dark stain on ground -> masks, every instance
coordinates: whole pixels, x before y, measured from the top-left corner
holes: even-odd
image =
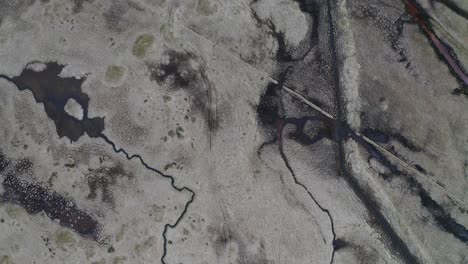
[[[414,152],[420,152],[423,150],[410,140],[399,133],[393,132],[384,132],[377,129],[371,128],[366,128],[362,130],[362,134],[372,140],[378,143],[382,144],[386,144],[390,143],[391,140],[394,140],[398,142],[406,148]]]
[[[390,139],[391,138],[384,133],[378,130],[367,128],[361,132],[362,134],[375,142],[379,143],[384,144],[388,143]]]
[[[87,176],[87,180],[90,191],[88,195],[88,199],[95,200],[98,195],[98,191],[101,190],[101,199],[104,203],[113,208],[115,204],[114,197],[112,191],[112,185],[116,184],[119,177],[123,177],[132,178],[133,176],[125,172],[121,165],[117,163],[117,165],[109,167],[103,166],[97,169],[90,172]]]
[[[452,93],[452,94],[457,95],[465,95],[463,96],[468,97],[468,86],[466,85],[464,85],[459,88],[455,88]]]
[[[413,194],[418,196],[421,200],[421,204],[432,216],[438,226],[443,230],[453,235],[462,242],[467,243],[468,241],[468,231],[464,226],[457,223],[443,207],[434,200],[432,198],[426,189],[412,176],[407,173],[402,171],[385,157],[381,152],[357,135],[355,133],[351,133],[351,137],[368,151],[369,155],[379,161],[383,165],[389,169],[394,177],[402,177],[408,185],[410,190],[412,190]],[[415,164],[415,169],[422,173],[426,174],[426,170],[419,165]],[[391,181],[392,177],[384,177],[385,180]]]
[[[209,235],[216,254],[218,258],[222,258],[222,257],[230,254],[231,246],[236,245],[238,249],[237,257],[234,263],[245,264],[269,264],[273,262],[269,261],[266,255],[265,242],[261,239],[251,241],[244,239],[245,235],[243,235],[237,230],[232,229],[230,226],[223,226],[222,228],[217,226],[208,226],[207,230]]]
[[[307,56],[318,42],[318,37],[319,9],[315,1],[299,0],[295,0],[299,5],[300,10],[305,13],[308,14],[311,21],[306,37],[296,46],[289,46],[287,40],[283,31],[278,30],[273,20],[269,18],[265,19],[260,18],[255,10],[255,6],[260,0],[254,0],[250,3],[250,7],[252,16],[259,26],[263,26],[266,27],[270,35],[276,39],[278,46],[276,53],[276,60],[283,63],[301,61]]]
[[[0,173],[1,173],[8,167],[11,162],[11,160],[4,155],[2,151],[0,151]]]
[[[19,17],[23,13],[28,10],[29,7],[33,5],[36,1],[37,0],[23,0],[19,1],[0,1],[0,24],[1,26],[5,18],[15,19],[15,18]]]
[[[61,226],[74,230],[75,232],[84,237],[98,241],[100,237],[101,228],[99,223],[89,214],[79,209],[75,202],[67,198],[56,192],[44,187],[40,184],[20,179],[21,176],[27,168],[18,168],[23,166],[17,164],[27,164],[27,167],[33,166],[30,161],[25,162],[26,158],[19,161],[13,161],[0,152],[0,176],[4,178],[2,184],[4,191],[0,200],[3,203],[17,204],[24,208],[29,214],[34,215],[43,212],[53,221],[58,221]]]
[[[441,227],[445,231],[452,234],[454,236],[459,240],[463,242],[468,245],[468,231],[466,227],[456,222],[456,221],[450,214],[445,211],[445,209],[434,200],[432,198],[429,194],[419,183],[415,183],[416,186],[418,186],[417,189],[418,194],[421,200],[421,204],[430,212],[434,219],[437,225]]]
[[[77,141],[85,132],[91,137],[98,137],[104,129],[104,118],[97,117],[93,118],[88,118],[88,109],[89,99],[88,95],[82,92],[81,87],[86,78],[62,77],[59,76],[65,66],[54,62],[45,63],[46,68],[41,71],[34,71],[27,66],[20,75],[12,78],[1,74],[0,77],[11,82],[20,90],[30,90],[33,94],[36,102],[43,104],[48,117],[54,121],[57,133],[61,137],[66,137],[73,141]],[[65,112],[65,106],[69,99],[74,99],[83,108],[83,118],[81,121]]]
[[[362,264],[372,264],[379,263],[383,262],[380,260],[379,262],[379,256],[377,252],[374,251],[376,250],[368,246],[358,245],[354,243],[349,243],[347,248],[351,250],[357,260],[357,263]],[[412,264],[414,263],[408,262],[406,263],[408,264]]]
[[[453,235],[462,242],[467,243],[468,241],[468,232],[465,226],[458,224],[455,219],[451,217],[449,213],[429,195],[428,191],[412,176],[407,173],[400,170],[397,166],[392,163],[378,150],[355,134],[351,134],[351,137],[368,151],[369,155],[379,161],[383,165],[389,169],[394,177],[402,177],[408,185],[411,191],[420,198],[421,204],[432,216],[439,227],[443,230]],[[415,165],[416,170],[422,173],[427,173],[420,165]],[[385,180],[391,181],[392,177],[384,177]]]
[[[262,133],[270,140],[276,140],[279,126],[293,125],[294,131],[287,134],[287,138],[291,139],[304,146],[309,146],[314,144],[324,138],[333,139],[336,135],[332,134],[339,131],[340,135],[344,131],[340,128],[333,129],[333,127],[338,124],[328,118],[320,116],[303,116],[296,118],[290,117],[286,117],[285,109],[283,99],[283,92],[282,87],[284,82],[286,81],[285,76],[280,76],[280,82],[275,84],[276,83],[269,82],[261,97],[256,109],[259,125],[262,129]]]
[[[191,61],[195,58],[193,54],[184,52],[180,52],[173,50],[169,50],[163,55],[168,59],[158,65],[149,65],[151,74],[151,79],[161,85],[165,84],[175,89],[179,89],[180,88],[185,89],[190,88],[190,86],[198,82],[200,78],[200,74],[196,68],[192,64],[191,66]]]
[[[86,2],[91,2],[95,0],[73,0],[73,3],[74,5],[72,9],[73,13],[76,13],[74,14],[81,12],[83,8],[83,4]]]
[[[351,137],[367,150],[370,156],[375,158],[383,165],[389,169],[394,177],[402,177],[408,185],[411,191],[420,198],[421,204],[432,216],[438,226],[443,230],[453,235],[462,242],[467,243],[468,241],[468,231],[464,226],[457,223],[443,207],[434,200],[432,198],[426,189],[412,176],[407,173],[400,170],[397,166],[392,163],[379,151],[371,145],[355,134]],[[422,173],[427,173],[424,169],[418,165],[415,165],[416,170]],[[391,181],[392,177],[384,177],[385,180]]]
[[[279,129],[288,125],[292,125],[294,130],[286,135],[290,139],[295,141],[303,146],[310,146],[325,138],[336,141],[347,135],[349,131],[348,127],[325,116],[300,114],[301,117],[286,117],[283,103],[283,92],[282,87],[283,81],[277,84],[269,82],[261,97],[256,110],[259,124],[266,137],[268,135],[270,140],[276,138],[279,132]]]
[[[295,118],[288,118],[284,119],[284,125],[289,124],[293,124],[296,130],[288,134],[289,138],[294,140],[299,143],[303,146],[310,146],[325,138],[332,139],[334,138],[333,131],[339,132],[339,129],[332,130],[332,126],[328,125],[323,126],[323,121],[326,120],[319,116],[305,116],[307,117]]]
[[[130,7],[129,3],[126,1],[117,0],[119,1],[112,1],[112,3],[108,10],[103,14],[104,20],[105,18],[106,28],[108,29],[115,32],[121,32],[124,30],[128,23],[124,19],[125,14],[127,13]]]
[[[278,122],[283,119],[285,114],[283,105],[282,96],[283,91],[279,85],[270,82],[267,86],[261,97],[256,110],[258,118],[259,126],[263,132],[267,134],[270,140],[276,136],[277,132]]]
[[[335,251],[339,250],[348,246],[348,244],[345,240],[341,239],[335,239],[333,242],[333,246]]]
[[[186,51],[167,50],[164,55],[160,63],[147,62],[147,66],[150,73],[151,80],[155,81],[160,85],[175,91],[182,90],[188,94],[191,102],[191,107],[193,112],[197,112],[202,114],[209,130],[210,135],[216,132],[220,125],[220,121],[218,118],[216,103],[216,97],[213,84],[209,80],[204,66],[200,59],[193,53]]]
[[[405,64],[405,68],[408,70],[411,64],[408,60],[408,56],[406,54],[406,49],[402,40],[404,31],[404,26],[407,24],[415,24],[408,15],[403,12],[403,6],[401,6],[401,12],[397,19],[388,16],[382,11],[381,7],[356,2],[355,6],[353,5],[351,9],[351,14],[354,18],[368,22],[372,22],[372,24],[379,28],[381,32],[385,32],[384,36],[390,45],[393,51],[399,55],[397,61]],[[384,3],[381,4],[385,7]],[[394,10],[397,10],[395,6]]]
[[[421,173],[426,174],[427,174],[427,172],[424,168],[417,164],[414,165],[414,166],[416,169],[417,170]]]

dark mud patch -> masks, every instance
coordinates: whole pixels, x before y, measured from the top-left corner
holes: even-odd
[[[135,11],[140,12],[145,10],[137,1],[121,0],[113,0],[110,7],[103,13],[103,17],[105,22],[106,28],[111,31],[119,33],[125,31],[131,27],[136,21],[136,17],[139,13],[131,13]]]
[[[106,28],[110,30],[111,31],[118,32],[122,32],[127,26],[128,28],[128,22],[124,18],[126,14],[131,7],[127,1],[123,1],[120,0],[116,1],[112,1],[112,3],[108,10],[103,14],[104,20],[105,20]]]
[[[414,166],[416,170],[423,174],[427,174],[427,172],[424,168],[417,164],[414,165]]]
[[[273,18],[265,18],[263,19],[257,14],[255,5],[260,1],[255,0],[250,3],[251,14],[258,26],[265,28],[272,37],[276,39],[278,47],[276,53],[276,61],[285,63],[301,61],[307,56],[318,42],[318,32],[319,14],[320,16],[318,5],[313,1],[297,1],[301,11],[308,14],[309,16],[310,23],[308,23],[309,27],[305,38],[296,46],[290,46],[283,31],[279,30],[272,19]]]
[[[406,183],[409,190],[420,199],[422,207],[426,209],[431,215],[437,225],[442,230],[451,234],[456,238],[466,244],[468,243],[468,230],[462,225],[456,222],[456,220],[450,216],[446,209],[432,198],[429,193],[413,176],[402,170],[385,157],[386,156],[373,146],[354,133],[352,133],[352,138],[363,147],[366,149],[370,157],[375,158],[377,161],[388,169],[393,177],[389,177],[389,175],[381,174],[385,180],[390,181],[395,177],[401,177]],[[418,151],[419,149],[402,136],[393,134],[389,136],[377,130],[369,129],[365,129],[363,132],[364,135],[376,141],[380,139],[380,143],[384,143],[388,142],[390,138],[395,138],[406,147],[413,151]],[[421,173],[425,174],[428,172],[419,165],[415,163],[414,168]]]
[[[1,196],[1,203],[7,203],[16,204],[24,208],[28,214],[35,215],[42,212],[53,221],[58,223],[65,228],[71,229],[83,237],[99,241],[101,230],[100,224],[89,214],[79,208],[74,201],[48,188],[42,186],[41,184],[24,180],[20,178],[25,169],[29,169],[32,164],[29,160],[25,162],[28,159],[23,159],[19,161],[11,160],[0,152],[0,175],[3,180],[2,185],[5,191]],[[28,168],[21,168],[26,164]]]
[[[362,135],[377,143],[393,154],[409,164],[412,164],[409,160],[398,153],[393,142],[397,142],[407,149],[414,153],[423,151],[423,149],[409,139],[399,133],[395,132],[384,132],[380,130],[371,128],[366,128],[361,131]],[[377,151],[375,147],[371,145],[367,142],[363,141],[361,137],[354,136],[356,141],[361,141],[360,144],[365,147],[370,155],[378,160],[382,164],[389,169],[395,175],[400,175],[401,173],[395,166],[378,151]],[[427,171],[423,167],[418,164],[413,164],[413,167],[418,171],[423,174],[427,174]]]
[[[86,2],[92,2],[95,0],[73,0],[74,7],[73,5],[72,12],[75,14],[81,12],[83,8],[83,4]]]
[[[0,77],[12,82],[20,91],[29,90],[33,93],[36,102],[43,104],[47,116],[54,121],[57,133],[59,137],[66,137],[73,141],[77,141],[85,132],[91,137],[98,137],[104,129],[104,118],[99,117],[91,118],[88,117],[89,96],[81,91],[85,78],[63,77],[58,76],[66,66],[54,62],[44,63],[45,68],[39,71],[31,69],[31,63],[24,69],[20,75],[12,78],[2,75]],[[80,105],[83,110],[83,118],[80,120],[68,114],[65,110],[65,106],[69,99],[73,99]]]
[[[379,257],[379,256],[375,249],[352,243],[349,243],[348,247],[347,249],[353,252],[354,255],[357,260],[357,263],[364,264],[369,264],[380,263],[384,261]]]
[[[294,130],[284,135],[288,138],[295,141],[303,146],[310,146],[325,138],[335,141],[349,134],[349,128],[343,123],[337,122],[327,117],[317,113],[311,113],[300,110],[301,105],[296,101],[287,101],[284,97],[284,92],[282,88],[283,84],[286,80],[283,76],[281,81],[277,84],[270,82],[266,87],[261,96],[256,109],[258,122],[259,126],[262,130],[264,135],[271,140],[277,137],[284,127],[291,125]]]
[[[456,238],[468,245],[468,230],[462,225],[456,222],[456,220],[450,216],[446,209],[432,198],[427,190],[412,176],[401,170],[394,164],[387,159],[384,154],[355,134],[353,134],[353,139],[366,149],[368,152],[370,157],[374,158],[380,162],[384,166],[389,169],[393,177],[400,177],[405,181],[409,190],[416,196],[420,198],[421,204],[431,215],[436,223],[442,230],[451,234]],[[415,169],[422,173],[427,174],[426,170],[419,165],[415,164]],[[392,177],[388,177],[388,175],[382,175],[386,181],[391,181]]]
[[[468,231],[466,227],[456,222],[456,221],[442,206],[432,199],[428,192],[424,189],[418,185],[418,194],[421,200],[421,204],[430,212],[434,219],[437,225],[447,232],[451,234],[456,238],[462,242],[468,245]]]
[[[370,128],[366,128],[362,130],[362,134],[372,140],[378,143],[385,144],[389,144],[391,140],[397,141],[399,143],[403,146],[411,151],[416,152],[421,152],[422,150],[423,149],[409,139],[402,135],[402,134],[394,132],[386,132],[376,129]]]
[[[417,23],[412,19],[411,15],[405,12],[404,1],[396,1],[392,4],[380,3],[376,5],[364,4],[353,4],[351,14],[354,18],[367,24],[371,23],[379,30],[375,31],[382,36],[396,55],[392,60],[402,64],[408,73],[415,78],[418,78],[418,74],[409,58],[408,52],[410,48],[407,43],[409,36],[405,29],[406,25],[416,25]]]
[[[325,121],[329,121],[319,116],[306,116],[308,117],[296,118],[288,118],[284,120],[284,125],[290,124],[294,125],[294,131],[287,135],[289,138],[294,140],[299,143],[303,146],[310,146],[325,138],[333,140],[334,138],[334,132],[336,131],[339,138],[339,134],[341,134],[337,128],[331,123]]]
[[[442,230],[453,235],[457,239],[466,244],[468,244],[468,231],[466,227],[456,222],[456,220],[447,212],[445,208],[432,198],[427,190],[411,175],[399,169],[396,165],[391,162],[377,149],[357,136],[353,136],[353,139],[366,149],[371,157],[375,158],[384,166],[389,169],[393,177],[401,177],[406,183],[409,190],[420,199],[422,207],[431,215],[434,220],[436,225]],[[426,172],[421,166],[417,165],[414,167],[420,172],[425,174]],[[386,175],[382,175],[386,181],[391,181],[393,178]]]
[[[151,80],[156,82],[161,86],[168,88],[171,91],[177,91],[181,90],[187,93],[189,97],[192,112],[196,112],[202,115],[207,125],[210,135],[215,133],[220,126],[220,122],[218,112],[216,95],[214,86],[208,78],[205,67],[201,59],[194,54],[190,52],[185,51],[167,50],[164,54],[161,62],[147,62],[147,67],[150,73]]]
[[[262,239],[245,239],[245,237],[253,237],[233,229],[229,226],[220,227],[215,225],[213,226],[208,226],[207,230],[212,247],[213,247],[218,258],[221,259],[226,256],[230,256],[231,254],[230,250],[234,244],[237,249],[237,256],[232,256],[236,258],[235,263],[244,264],[268,264],[273,263],[266,257],[265,241]]]
[[[335,251],[337,251],[341,249],[346,248],[349,244],[349,243],[342,239],[335,239],[333,242],[333,246]]]
[[[262,95],[256,109],[258,120],[259,125],[262,129],[262,130],[269,138],[273,137],[277,134],[277,130],[279,123],[285,116],[285,112],[283,104],[282,95],[283,91],[281,86],[270,82],[267,86]]]
[[[129,173],[124,170],[121,164],[117,164],[114,166],[102,166],[95,170],[90,171],[87,175],[87,179],[88,185],[90,191],[88,195],[88,199],[95,200],[98,196],[99,193],[101,193],[100,197],[102,202],[106,204],[112,208],[115,206],[115,201],[112,189],[112,186],[114,186],[120,178],[126,177],[128,179],[133,178],[133,175]]]
[[[37,1],[35,0],[23,0],[19,1],[18,0],[14,1],[0,1],[0,27],[5,18],[15,19],[15,18],[19,17],[25,12]]]

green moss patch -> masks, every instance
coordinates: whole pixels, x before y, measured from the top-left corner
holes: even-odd
[[[217,4],[209,0],[198,0],[197,3],[197,12],[202,15],[208,16],[214,14],[217,10]]]
[[[5,255],[1,257],[0,258],[0,264],[15,264],[15,263],[10,256]]]
[[[112,262],[114,264],[121,264],[126,263],[124,262],[128,259],[124,256],[118,256],[120,257],[115,257]]]
[[[109,81],[119,81],[122,77],[124,72],[124,68],[120,66],[114,65],[109,65],[106,72],[106,79]]]
[[[154,42],[154,36],[153,36],[149,34],[143,34],[138,37],[135,42],[132,51],[133,55],[135,55],[137,57],[142,58],[147,54],[148,50],[152,45]]]
[[[59,248],[60,247],[62,249],[67,249],[65,248],[73,247],[76,241],[71,232],[67,231],[60,231],[56,233],[55,237],[55,241]]]
[[[12,219],[18,218],[24,215],[25,211],[24,209],[16,205],[7,205],[5,208],[7,215]]]

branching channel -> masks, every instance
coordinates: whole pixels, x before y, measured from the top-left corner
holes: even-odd
[[[175,223],[171,224],[169,223],[164,226],[163,237],[164,246],[163,250],[163,254],[161,258],[161,263],[165,264],[165,258],[167,254],[167,232],[169,228],[175,228],[181,221],[186,214],[188,210],[189,205],[194,201],[195,197],[195,192],[191,189],[187,187],[177,187],[175,184],[175,180],[172,176],[165,174],[159,170],[147,164],[140,155],[136,154],[130,155],[128,152],[121,148],[117,148],[115,143],[102,133],[99,137],[103,139],[107,143],[111,145],[115,153],[123,153],[128,160],[136,159],[147,169],[158,174],[163,177],[169,179],[173,188],[180,192],[189,192],[191,196],[190,197],[189,201],[185,204],[184,209],[182,213],[176,221]]]

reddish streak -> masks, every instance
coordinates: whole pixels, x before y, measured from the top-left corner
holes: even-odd
[[[455,59],[451,55],[447,48],[439,39],[430,28],[427,22],[423,18],[419,9],[415,2],[412,0],[403,0],[410,15],[414,17],[414,18],[421,28],[429,37],[432,42],[445,59],[449,65],[458,77],[468,86],[468,76],[463,70]]]

